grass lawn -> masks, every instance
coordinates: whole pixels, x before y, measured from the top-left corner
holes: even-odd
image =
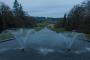
[[[63,32],[66,30],[63,28],[56,28],[55,29],[54,24],[49,24],[47,27],[53,31],[58,32],[56,33]]]
[[[35,31],[39,31],[43,29],[45,27],[37,27],[33,28]]]
[[[90,42],[90,34],[85,34],[86,37],[89,42]]]
[[[58,32],[56,33],[65,32],[65,29],[63,28],[57,28],[48,26],[48,28],[52,30],[53,31]]]
[[[47,26],[51,28],[54,28],[54,24],[48,24]]]
[[[51,30],[57,32],[57,33],[61,32],[65,32],[65,29],[63,28],[50,28]]]
[[[0,42],[9,40],[10,39],[14,37],[10,32],[4,31],[6,32],[2,32],[0,35]]]

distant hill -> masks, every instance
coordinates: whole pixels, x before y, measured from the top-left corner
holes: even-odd
[[[35,18],[38,22],[43,21],[48,21],[50,23],[54,23],[60,20],[63,20],[63,18],[56,18],[44,17],[35,17]]]

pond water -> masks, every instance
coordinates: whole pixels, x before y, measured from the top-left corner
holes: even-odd
[[[19,48],[29,48],[27,49],[32,48],[36,50],[41,54],[44,54],[45,55],[49,53],[49,52],[53,52],[66,53],[76,53],[76,54],[88,52],[90,51],[90,43],[84,40],[86,39],[83,33],[69,32],[57,33],[47,28],[45,28],[39,31],[35,31],[34,29],[19,29],[15,31],[10,31],[15,37],[16,38],[15,41],[17,41],[19,45]]]

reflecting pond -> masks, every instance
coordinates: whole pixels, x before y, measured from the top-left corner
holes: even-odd
[[[50,52],[55,52],[56,51],[62,53],[67,53],[65,52],[72,53],[70,52],[74,53],[78,53],[89,52],[90,48],[90,43],[84,40],[86,39],[83,33],[71,32],[69,32],[57,33],[47,28],[45,28],[39,31],[35,31],[34,29],[20,29],[13,31],[10,30],[10,31],[15,37],[15,39],[18,43],[21,49],[22,48],[29,48],[27,49],[32,48],[38,50],[38,52],[44,54],[48,54]]]

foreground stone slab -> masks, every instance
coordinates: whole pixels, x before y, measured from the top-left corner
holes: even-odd
[[[16,50],[11,50],[4,52],[0,54],[0,60],[6,60],[4,59],[9,60],[90,60],[90,53],[74,54],[76,53],[61,53],[55,52],[49,53],[46,55],[39,54],[36,50],[33,49],[29,50],[22,51],[18,49]]]

